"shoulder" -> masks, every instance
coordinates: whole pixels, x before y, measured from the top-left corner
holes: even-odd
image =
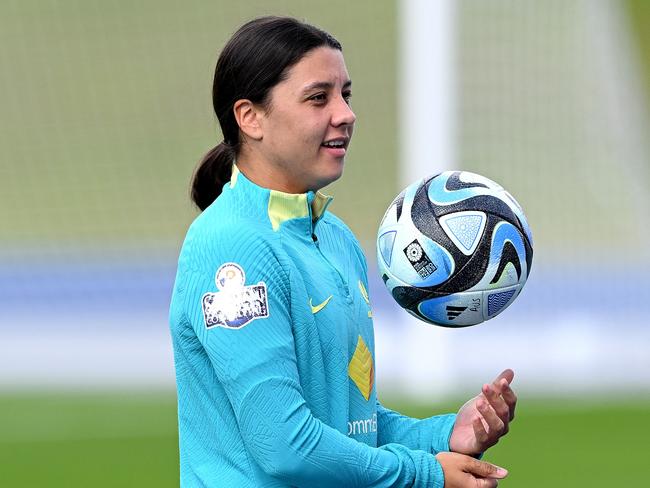
[[[269,230],[268,226],[240,215],[235,215],[216,206],[211,206],[196,218],[189,228],[179,256],[179,269],[189,269],[201,272],[205,271],[212,272],[225,263],[236,263],[250,270],[269,269],[275,267],[284,267],[281,263],[281,248],[278,235]]]

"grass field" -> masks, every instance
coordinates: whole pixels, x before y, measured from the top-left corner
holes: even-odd
[[[30,395],[0,395],[0,486],[28,488],[35,487],[178,487],[178,459],[175,400],[172,394],[105,394],[57,396],[39,393]],[[520,399],[517,417],[510,434],[484,458],[508,468],[511,474],[500,486],[533,488],[540,487],[582,487],[641,486],[647,477],[643,468],[647,455],[647,439],[650,435],[650,401],[599,402]],[[391,407],[414,416],[425,416],[454,409],[453,404],[431,408],[420,405],[387,402]]]

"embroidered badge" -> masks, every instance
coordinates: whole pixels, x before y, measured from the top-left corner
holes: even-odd
[[[245,272],[237,263],[225,263],[216,271],[215,282],[219,291],[206,293],[202,297],[202,306],[205,324],[207,329],[218,326],[233,329],[240,329],[253,320],[269,316],[266,283],[260,282],[256,285],[245,286]]]

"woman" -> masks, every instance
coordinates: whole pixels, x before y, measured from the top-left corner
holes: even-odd
[[[292,18],[265,17],[247,23],[234,34],[219,57],[214,78],[213,103],[225,140],[205,156],[195,175],[191,196],[203,212],[189,228],[180,256],[170,315],[178,389],[181,469],[182,486],[284,487],[289,486],[433,486],[437,487],[494,486],[506,471],[468,456],[479,455],[507,431],[516,400],[509,386],[513,373],[508,370],[461,409],[458,415],[444,415],[422,420],[408,418],[384,408],[377,399],[374,378],[374,339],[367,287],[366,262],[359,245],[349,229],[327,209],[331,199],[317,191],[340,177],[356,119],[350,107],[351,83],[338,42],[327,33]]]

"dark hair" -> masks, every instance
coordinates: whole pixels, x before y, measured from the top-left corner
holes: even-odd
[[[213,106],[223,134],[224,140],[205,155],[195,171],[191,187],[191,197],[200,209],[204,210],[218,197],[224,184],[230,180],[233,162],[240,151],[239,128],[233,113],[234,103],[240,99],[247,99],[264,107],[268,105],[270,89],[286,78],[288,70],[310,51],[321,46],[342,50],[341,44],[329,34],[311,25],[293,18],[268,16],[255,19],[243,25],[226,44],[216,64],[213,87]]]

